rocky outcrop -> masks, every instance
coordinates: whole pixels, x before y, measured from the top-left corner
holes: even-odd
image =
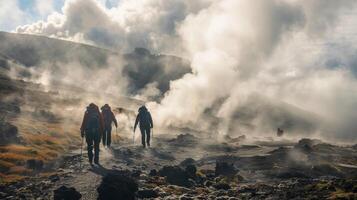
[[[142,189],[144,190],[139,190],[137,193],[137,197],[140,198],[155,198],[159,197],[158,193],[154,190],[150,189]]]
[[[101,200],[113,200],[122,199],[133,200],[135,199],[135,195],[138,190],[138,185],[134,179],[133,179],[125,173],[121,173],[120,171],[113,171],[115,172],[111,172],[104,176],[101,183],[97,189],[98,193],[98,199]]]
[[[54,191],[54,200],[78,200],[83,196],[74,188],[73,187],[69,188],[65,186],[62,186],[55,190]]]
[[[218,175],[227,176],[232,176],[236,175],[239,171],[234,165],[233,163],[221,162],[217,161],[219,162],[216,162],[215,172],[215,176],[220,176]]]
[[[166,181],[171,184],[180,186],[189,187],[191,186],[191,184],[189,180],[188,181],[189,177],[187,174],[183,169],[178,166],[164,166],[163,168],[159,170],[158,174],[161,176],[166,177]]]

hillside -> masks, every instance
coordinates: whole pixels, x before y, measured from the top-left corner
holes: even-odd
[[[86,106],[91,101],[102,104],[110,103],[116,111],[117,117],[122,117],[119,130],[125,136],[131,128],[132,114],[142,102],[138,100],[116,94],[103,93],[102,89],[88,92],[78,80],[86,78],[77,76],[74,82],[64,82],[69,77],[62,75],[69,68],[81,68],[85,71],[96,73],[113,67],[113,65],[109,66],[109,62],[118,62],[118,70],[122,70],[122,76],[128,78],[128,92],[134,95],[151,83],[155,81],[162,92],[168,90],[170,81],[179,78],[189,71],[189,62],[175,56],[159,55],[153,55],[147,49],[137,48],[134,52],[122,55],[108,50],[82,44],[40,36],[0,32],[0,136],[0,182],[14,181],[32,175],[50,170],[64,153],[77,149],[80,142],[78,129]],[[50,85],[43,85],[39,78],[44,68],[60,78],[51,80]],[[124,110],[119,108],[124,108],[125,115],[119,114]],[[91,80],[89,82],[95,82],[98,80]]]
[[[11,60],[19,64],[29,68],[34,68],[45,65],[54,73],[61,74],[63,66],[72,65],[75,67],[81,67],[85,70],[106,69],[112,66],[122,68],[123,76],[128,78],[129,93],[135,94],[149,83],[157,82],[159,90],[163,93],[167,91],[169,87],[169,81],[177,79],[181,77],[185,74],[191,71],[189,61],[175,56],[165,55],[157,55],[151,54],[148,50],[141,48],[136,48],[132,53],[124,53],[116,52],[88,45],[41,36],[0,32],[0,58],[4,64],[4,58]]]

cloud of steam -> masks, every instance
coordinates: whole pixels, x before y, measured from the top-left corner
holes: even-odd
[[[325,44],[329,42],[334,42],[330,36],[338,27],[340,11],[355,7],[354,1],[299,1],[239,1],[228,0],[214,2],[210,7],[196,14],[190,14],[180,26],[179,32],[183,39],[185,47],[191,56],[194,73],[172,82],[170,90],[165,96],[160,105],[152,105],[159,120],[165,125],[199,124],[206,123],[202,118],[206,111],[218,103],[218,109],[213,114],[222,120],[219,132],[226,135],[234,126],[236,133],[241,128],[250,127],[249,133],[255,132],[261,134],[274,131],[278,127],[285,127],[288,131],[303,134],[317,133],[327,137],[332,135],[342,138],[356,139],[353,130],[357,129],[352,121],[357,120],[353,107],[357,102],[356,95],[356,81],[349,71],[340,68],[330,69],[325,66],[325,53],[330,47]],[[313,43],[323,43],[317,46]],[[249,126],[243,124],[248,122]]]
[[[62,14],[56,12],[48,16],[47,20],[38,22],[31,24],[17,27],[16,32],[23,33],[38,34],[97,45],[103,47],[122,50],[127,52],[136,47],[144,47],[156,52],[170,52],[174,49],[180,49],[180,39],[177,35],[175,29],[176,25],[185,19],[186,15],[196,12],[209,4],[208,0],[191,1],[173,0],[169,1],[163,0],[155,0],[133,1],[128,0],[122,1],[115,7],[108,9],[103,4],[98,1],[92,0],[67,0],[62,10]]]
[[[127,51],[139,46],[148,48],[156,52],[169,52],[188,58],[191,62],[192,73],[186,74],[180,79],[171,82],[169,90],[161,101],[148,103],[151,109],[157,124],[163,126],[194,127],[222,134],[241,133],[269,134],[275,131],[277,127],[283,127],[288,134],[316,134],[321,136],[348,139],[356,139],[355,132],[357,128],[354,123],[357,119],[354,109],[357,102],[356,60],[354,55],[357,51],[356,27],[357,15],[355,0],[318,0],[314,1],[304,0],[267,0],[263,1],[233,0],[212,1],[208,0],[193,1],[165,0],[120,1],[117,6],[106,8],[103,4],[93,0],[67,0],[61,13],[53,13],[44,21],[18,27],[17,33],[33,33],[88,43],[112,49]],[[143,88],[138,94],[148,101],[159,94],[157,83],[152,82]]]

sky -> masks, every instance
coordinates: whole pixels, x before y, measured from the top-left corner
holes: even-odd
[[[136,47],[144,47],[155,53],[161,53],[177,55],[190,60],[192,73],[170,83],[170,90],[164,94],[161,102],[148,102],[158,123],[166,126],[197,125],[210,127],[204,117],[207,112],[220,119],[220,132],[227,132],[231,130],[248,110],[250,114],[244,116],[258,134],[290,122],[288,118],[294,117],[301,121],[309,121],[315,116],[311,122],[316,124],[315,133],[347,139],[357,139],[357,114],[355,110],[357,103],[357,1],[353,0],[222,0],[106,0],[48,0],[16,1],[0,0],[0,30],[39,35],[89,44],[121,52],[130,52]],[[305,131],[304,123],[295,129],[300,132]],[[296,117],[297,110],[301,110],[300,115]],[[155,87],[156,83],[150,83],[150,87]]]
[[[62,8],[66,0],[0,0],[0,31],[6,31],[10,32],[15,30],[18,26],[27,24],[35,22],[39,20],[45,20],[48,16],[54,12],[62,13]],[[117,6],[120,0],[100,0],[99,2],[104,5],[108,8],[112,8],[113,6]]]

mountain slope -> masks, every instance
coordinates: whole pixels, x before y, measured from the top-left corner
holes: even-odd
[[[54,73],[58,73],[63,65],[73,64],[75,68],[79,66],[86,70],[91,69],[107,69],[109,65],[122,66],[122,75],[128,79],[129,92],[135,94],[142,89],[148,84],[157,82],[158,88],[162,94],[168,90],[170,81],[180,78],[185,74],[191,71],[189,61],[183,59],[175,56],[165,55],[153,55],[148,50],[141,48],[137,48],[132,53],[122,54],[108,50],[88,45],[41,36],[0,32],[0,55],[27,67],[33,68],[45,65],[49,67]]]

